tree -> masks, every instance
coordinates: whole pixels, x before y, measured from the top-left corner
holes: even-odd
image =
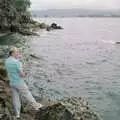
[[[22,24],[22,23],[25,24],[29,22],[30,20],[30,14],[28,10],[28,7],[29,9],[31,2],[30,4],[30,0],[15,0],[15,5],[16,9],[20,16],[19,22]]]
[[[30,14],[28,10],[28,7],[29,9],[31,2],[30,4],[30,0],[0,0],[0,29],[11,29],[11,27],[15,27],[13,28],[17,27],[17,28],[22,26],[24,24],[28,23],[30,20]]]
[[[22,12],[26,12],[28,8],[29,8],[31,3],[30,4],[30,0],[15,0],[15,4],[17,11]]]

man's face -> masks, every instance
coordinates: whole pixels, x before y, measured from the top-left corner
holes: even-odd
[[[16,48],[15,47],[13,54],[16,58],[19,56],[19,50]]]

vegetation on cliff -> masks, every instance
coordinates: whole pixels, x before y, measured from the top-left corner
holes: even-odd
[[[30,0],[0,0],[0,31],[4,31],[9,30],[13,32],[13,31],[17,31],[19,29],[23,27],[28,23],[30,22],[30,17],[31,17],[29,12],[28,9],[30,6]]]

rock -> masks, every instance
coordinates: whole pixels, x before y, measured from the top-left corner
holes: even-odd
[[[50,27],[54,29],[64,29],[62,27],[57,25],[56,23],[52,23]]]
[[[0,59],[0,65],[4,65],[4,59]]]
[[[52,28],[56,29],[57,28],[57,24],[56,23],[52,23],[51,26]]]
[[[0,58],[3,58],[5,54],[4,53],[1,49],[0,51]]]
[[[30,56],[36,59],[43,59],[38,56],[33,54],[30,54]]]
[[[46,29],[48,31],[50,31],[52,28],[49,26],[47,26]]]
[[[44,104],[42,105],[46,105],[49,107],[43,108],[42,107],[39,111],[35,111],[29,104],[24,104],[21,111],[21,120],[100,120],[100,119],[97,114],[94,113],[90,108],[87,102],[81,98],[71,97],[73,98],[64,99],[59,101],[55,101],[45,100],[42,99],[40,103]],[[0,79],[0,120],[15,120],[14,115],[11,99],[11,90],[9,86],[7,81],[3,80]],[[40,101],[39,99],[38,101]]]
[[[10,98],[11,94],[11,90],[10,89],[7,81],[3,80],[0,79],[0,120],[13,120],[12,117],[11,113],[13,112],[12,109],[11,100],[11,96]]]
[[[86,103],[83,99],[74,97],[73,98],[69,98],[64,100],[62,100],[57,103],[47,107],[45,109],[41,109],[40,111],[36,113],[36,115],[35,119],[38,120],[100,120],[100,119],[97,114],[94,113],[89,107],[87,103],[87,101]]]
[[[13,110],[12,103],[11,90],[7,81],[0,79],[0,120],[16,120],[14,116],[14,112]],[[36,111],[31,109],[28,105],[27,108],[26,112],[24,109],[21,113],[21,120],[34,120],[35,113]]]
[[[22,29],[24,30],[19,30],[18,32],[23,35],[30,36],[31,35],[36,36],[40,36],[36,33],[29,31],[31,30],[26,30]]]
[[[57,29],[64,29],[60,26],[57,26]]]
[[[7,75],[7,73],[4,66],[2,65],[0,65],[0,75],[4,77],[8,76]]]
[[[57,25],[56,23],[53,23],[49,26],[50,25],[46,26],[46,30],[48,31],[56,29],[64,29],[62,27]]]
[[[38,59],[41,59],[39,57],[33,54],[30,54],[31,57]]]
[[[42,23],[38,26],[42,29],[44,29],[48,26],[44,23]]]
[[[116,42],[116,44],[120,44],[120,42]]]

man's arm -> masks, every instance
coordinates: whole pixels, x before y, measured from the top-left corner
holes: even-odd
[[[26,75],[24,71],[22,70],[24,69],[20,69],[20,77],[25,77]]]
[[[18,72],[19,70],[20,77],[25,77],[26,75],[23,69],[22,63],[20,62],[19,61],[17,68],[18,66]]]

